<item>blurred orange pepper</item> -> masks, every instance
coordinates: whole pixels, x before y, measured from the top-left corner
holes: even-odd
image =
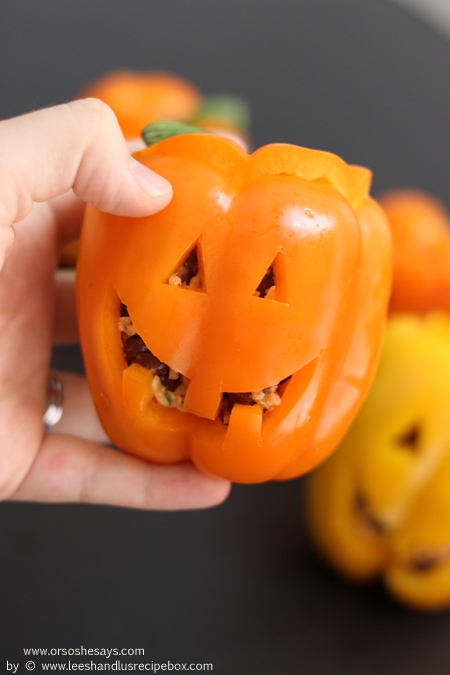
[[[191,82],[177,75],[165,72],[151,71],[142,72],[122,69],[110,72],[91,82],[78,94],[79,98],[90,96],[98,98],[109,105],[115,113],[125,137],[129,140],[140,139],[143,128],[152,122],[169,120],[193,124],[204,129],[218,132],[223,131],[236,136],[236,140],[240,140],[245,147],[249,145],[250,110],[246,101],[237,95],[219,94],[206,96]]]
[[[96,97],[108,104],[116,114],[124,135],[128,139],[140,138],[142,130],[147,124],[157,120],[174,120],[178,121],[191,119],[200,107],[203,100],[203,96],[199,89],[186,79],[171,73],[154,71],[142,72],[123,69],[110,72],[91,82],[78,93],[79,98]]]
[[[395,189],[380,195],[378,200],[386,212],[392,233],[394,253],[394,267],[393,284],[390,308],[390,313],[408,312],[425,313],[431,310],[440,309],[450,313],[450,215],[443,203],[428,193],[415,189]]]
[[[89,205],[83,227],[77,275],[77,294],[81,342],[90,388],[104,428],[116,446],[153,461],[167,463],[191,459],[202,471],[247,484],[298,476],[322,461],[341,440],[372,381],[383,331],[391,278],[391,241],[383,210],[369,197],[370,171],[348,165],[335,155],[282,144],[266,146],[249,155],[232,141],[202,132],[169,137],[135,155],[141,162],[169,180],[174,188],[174,199],[162,213],[134,220],[104,214]]]

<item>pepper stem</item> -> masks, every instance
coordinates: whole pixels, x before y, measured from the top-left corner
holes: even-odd
[[[147,146],[153,145],[168,138],[179,135],[193,133],[208,133],[205,129],[192,125],[174,121],[161,121],[148,124],[142,131],[142,137]]]

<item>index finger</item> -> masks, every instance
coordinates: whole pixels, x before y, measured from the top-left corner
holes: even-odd
[[[96,99],[84,99],[26,114],[0,123],[0,184],[2,188],[0,225],[10,225],[24,218],[30,210],[34,201],[46,201],[63,194],[73,188],[74,193],[84,201],[89,201],[102,210],[120,215],[141,216],[159,211],[170,202],[172,191],[169,182],[132,158],[114,113],[107,105]]]

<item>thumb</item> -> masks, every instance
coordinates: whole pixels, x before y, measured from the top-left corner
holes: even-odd
[[[0,122],[0,183],[2,187],[0,201],[0,228],[5,234],[5,229],[26,216],[35,201],[43,202],[63,194],[72,189],[80,199],[92,203],[100,209],[117,215],[142,216],[157,212],[168,204],[172,196],[172,190],[169,182],[132,158],[114,113],[107,105],[96,99],[84,99],[41,110]]]

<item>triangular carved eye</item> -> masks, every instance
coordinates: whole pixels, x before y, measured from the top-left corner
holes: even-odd
[[[412,453],[416,452],[419,448],[421,440],[421,429],[418,424],[414,424],[410,427],[403,433],[395,439],[398,446]]]
[[[265,298],[287,303],[286,277],[284,256],[279,252],[265,273],[254,293],[255,296],[261,298]]]
[[[200,251],[198,243],[190,249],[177,266],[174,272],[168,277],[167,282],[169,285],[192,289],[195,290],[204,290],[204,284],[202,268],[200,257]]]

